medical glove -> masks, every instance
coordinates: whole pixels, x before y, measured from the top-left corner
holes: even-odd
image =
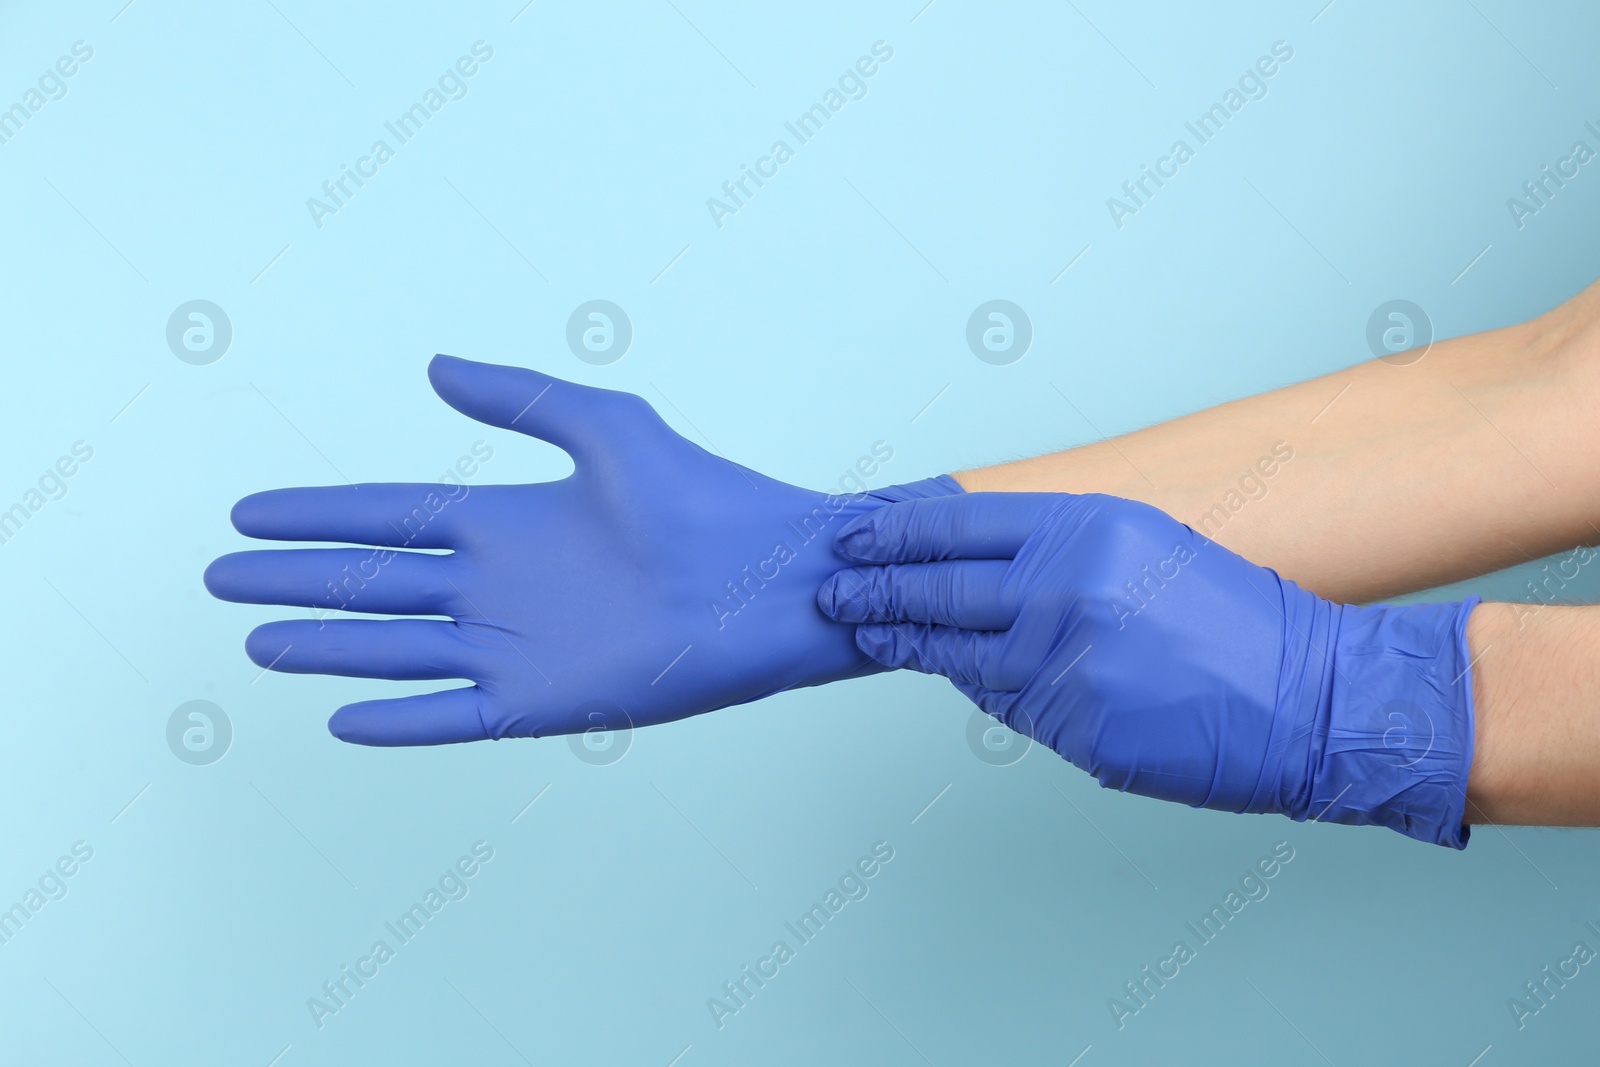
[[[1384,825],[1416,839],[1461,848],[1469,838],[1462,818],[1474,736],[1472,681],[1465,631],[1476,596],[1462,602],[1360,607],[1332,603],[1242,558],[1151,506],[1105,495],[983,493],[891,504],[840,527],[839,553],[863,566],[839,572],[822,583],[818,602],[831,618],[859,624],[856,643],[881,664],[944,675],[989,715],[1045,745],[1110,788],[1230,812],[1277,812],[1298,820]]]
[[[427,618],[373,620],[313,618],[266,623],[248,635],[246,651],[255,664],[278,671],[406,680],[470,679],[473,685],[422,695],[364,701],[338,709],[328,726],[342,740],[371,745],[419,745],[618,729],[665,722],[776,693],[885,669],[856,648],[852,631],[823,617],[814,598],[821,581],[845,565],[833,550],[833,533],[850,518],[891,501],[963,491],[948,476],[869,492],[820,493],[779,482],[706,451],[675,433],[640,396],[573,384],[538,372],[438,356],[427,370],[438,396],[471,419],[548,441],[572,455],[575,473],[557,482],[509,485],[369,484],[275,490],[246,497],[232,511],[233,525],[246,536],[276,540],[345,542],[374,547],[251,551],[222,556],[205,573],[206,588],[223,600]]]

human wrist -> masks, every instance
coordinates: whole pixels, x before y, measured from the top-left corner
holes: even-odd
[[[1526,814],[1536,806],[1539,784],[1537,771],[1520,758],[1514,723],[1518,713],[1520,685],[1507,685],[1497,670],[1522,629],[1525,606],[1506,603],[1483,604],[1474,614],[1468,626],[1468,644],[1475,661],[1497,645],[1503,650],[1473,673],[1476,736],[1473,758],[1469,773],[1466,818],[1470,823],[1520,823],[1528,820]]]

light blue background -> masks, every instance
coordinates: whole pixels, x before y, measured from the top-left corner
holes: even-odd
[[[1555,305],[1595,277],[1600,174],[1585,171],[1519,231],[1504,202],[1600,118],[1599,15],[1580,3],[1109,4],[841,3],[791,10],[699,0],[418,5],[99,3],[0,7],[0,107],[82,39],[93,59],[0,150],[6,255],[0,257],[0,508],[12,504],[78,439],[95,457],[0,552],[6,705],[0,907],[17,899],[78,839],[95,855],[0,953],[5,1060],[69,1064],[668,1063],[1471,1063],[1589,1062],[1600,977],[1588,968],[1519,1033],[1506,1002],[1600,920],[1600,843],[1589,831],[1481,830],[1463,855],[1385,833],[1198,812],[1107,792],[1044,750],[997,769],[967,748],[968,704],[936,678],[882,675],[636,733],[620,763],[589,766],[560,739],[393,752],[341,745],[323,727],[332,708],[402,686],[260,673],[241,651],[250,626],[291,612],[216,603],[200,586],[207,560],[245,545],[226,522],[235,498],[276,485],[435,478],[481,438],[497,450],[479,481],[533,480],[565,472],[555,450],[469,423],[432,397],[423,370],[434,351],[525,365],[647,396],[680,431],[774,477],[827,488],[880,439],[895,449],[881,484],[1082,443],[1364,360],[1367,315],[1391,297],[1417,301],[1444,337],[1520,320]],[[1281,839],[1296,851],[1271,888],[1120,1032],[1106,1004]],[[305,1003],[479,839],[496,851],[470,887],[320,1030]],[[1269,87],[1120,231],[1104,204],[1279,39],[1295,50]],[[304,204],[479,39],[495,58],[320,231]],[[704,204],[879,39],[895,58],[721,230]],[[705,1005],[878,840],[895,860],[720,1031]],[[637,334],[620,363],[593,368],[565,349],[567,314],[597,296],[624,306]],[[965,347],[966,315],[996,296],[1026,308],[1036,339],[1020,363],[988,366]],[[168,314],[196,297],[227,309],[235,340],[217,364],[188,366],[166,349]],[[193,768],[167,750],[167,716],[197,697],[224,707],[236,734],[221,762]],[[1526,572],[1452,589],[1515,598]]]

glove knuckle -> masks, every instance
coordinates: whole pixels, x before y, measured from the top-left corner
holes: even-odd
[[[621,423],[660,422],[653,406],[642,397],[630,392],[610,390],[596,390],[594,396],[595,410],[606,419]]]
[[[952,569],[937,571],[933,585],[933,609],[939,617],[936,621],[949,625],[956,625],[954,609],[966,598],[968,592],[960,573]]]
[[[898,598],[896,594],[896,573],[894,567],[872,568],[868,573],[867,591],[868,609],[875,617],[894,618],[898,607]]]

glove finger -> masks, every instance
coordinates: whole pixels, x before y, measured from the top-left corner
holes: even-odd
[[[474,362],[440,354],[431,361],[428,370],[430,381],[438,395],[454,408],[479,422],[522,433],[558,446],[578,460],[619,444],[618,435],[631,428],[627,420],[648,417],[653,424],[661,422],[647,402],[633,394],[589,387],[524,368]]]
[[[214,597],[230,602],[308,607],[379,614],[456,615],[464,605],[447,577],[448,558],[419,553],[395,552],[379,549],[306,549],[302,550],[259,550],[228,554],[214,561],[205,571],[203,582]]]
[[[1017,617],[1018,605],[1015,594],[1003,595],[1002,583],[1011,563],[998,560],[959,561],[928,563],[894,564],[845,569],[829,577],[818,592],[818,603],[824,613],[839,622],[915,622],[986,631],[1009,629]]]
[[[892,668],[907,668],[930,674],[940,674],[954,682],[999,689],[994,678],[1004,635],[990,632],[964,630],[952,627],[910,623],[867,623],[857,627],[856,642],[859,649],[877,662]]]
[[[476,674],[471,647],[458,633],[454,623],[429,620],[337,620],[322,622],[311,620],[287,620],[263,624],[251,632],[246,639],[246,654],[259,666],[276,671],[397,680],[433,680],[472,677]]]
[[[955,558],[980,559],[1012,559],[1053,508],[1059,505],[1067,494],[1017,493],[977,493],[958,496],[923,498],[894,503],[855,518],[841,529],[836,539],[836,549],[847,560],[873,563],[938,561]]]
[[[371,746],[414,746],[447,744],[486,740],[489,736],[479,710],[485,695],[477,685],[421,695],[359,702],[340,708],[328,721],[329,732],[345,742]]]
[[[261,539],[312,541],[338,541],[398,548],[453,548],[458,535],[451,506],[464,498],[468,491],[462,486],[420,483],[370,483],[355,485],[279,489],[253,494],[238,501],[231,513],[232,524],[243,535]]]

